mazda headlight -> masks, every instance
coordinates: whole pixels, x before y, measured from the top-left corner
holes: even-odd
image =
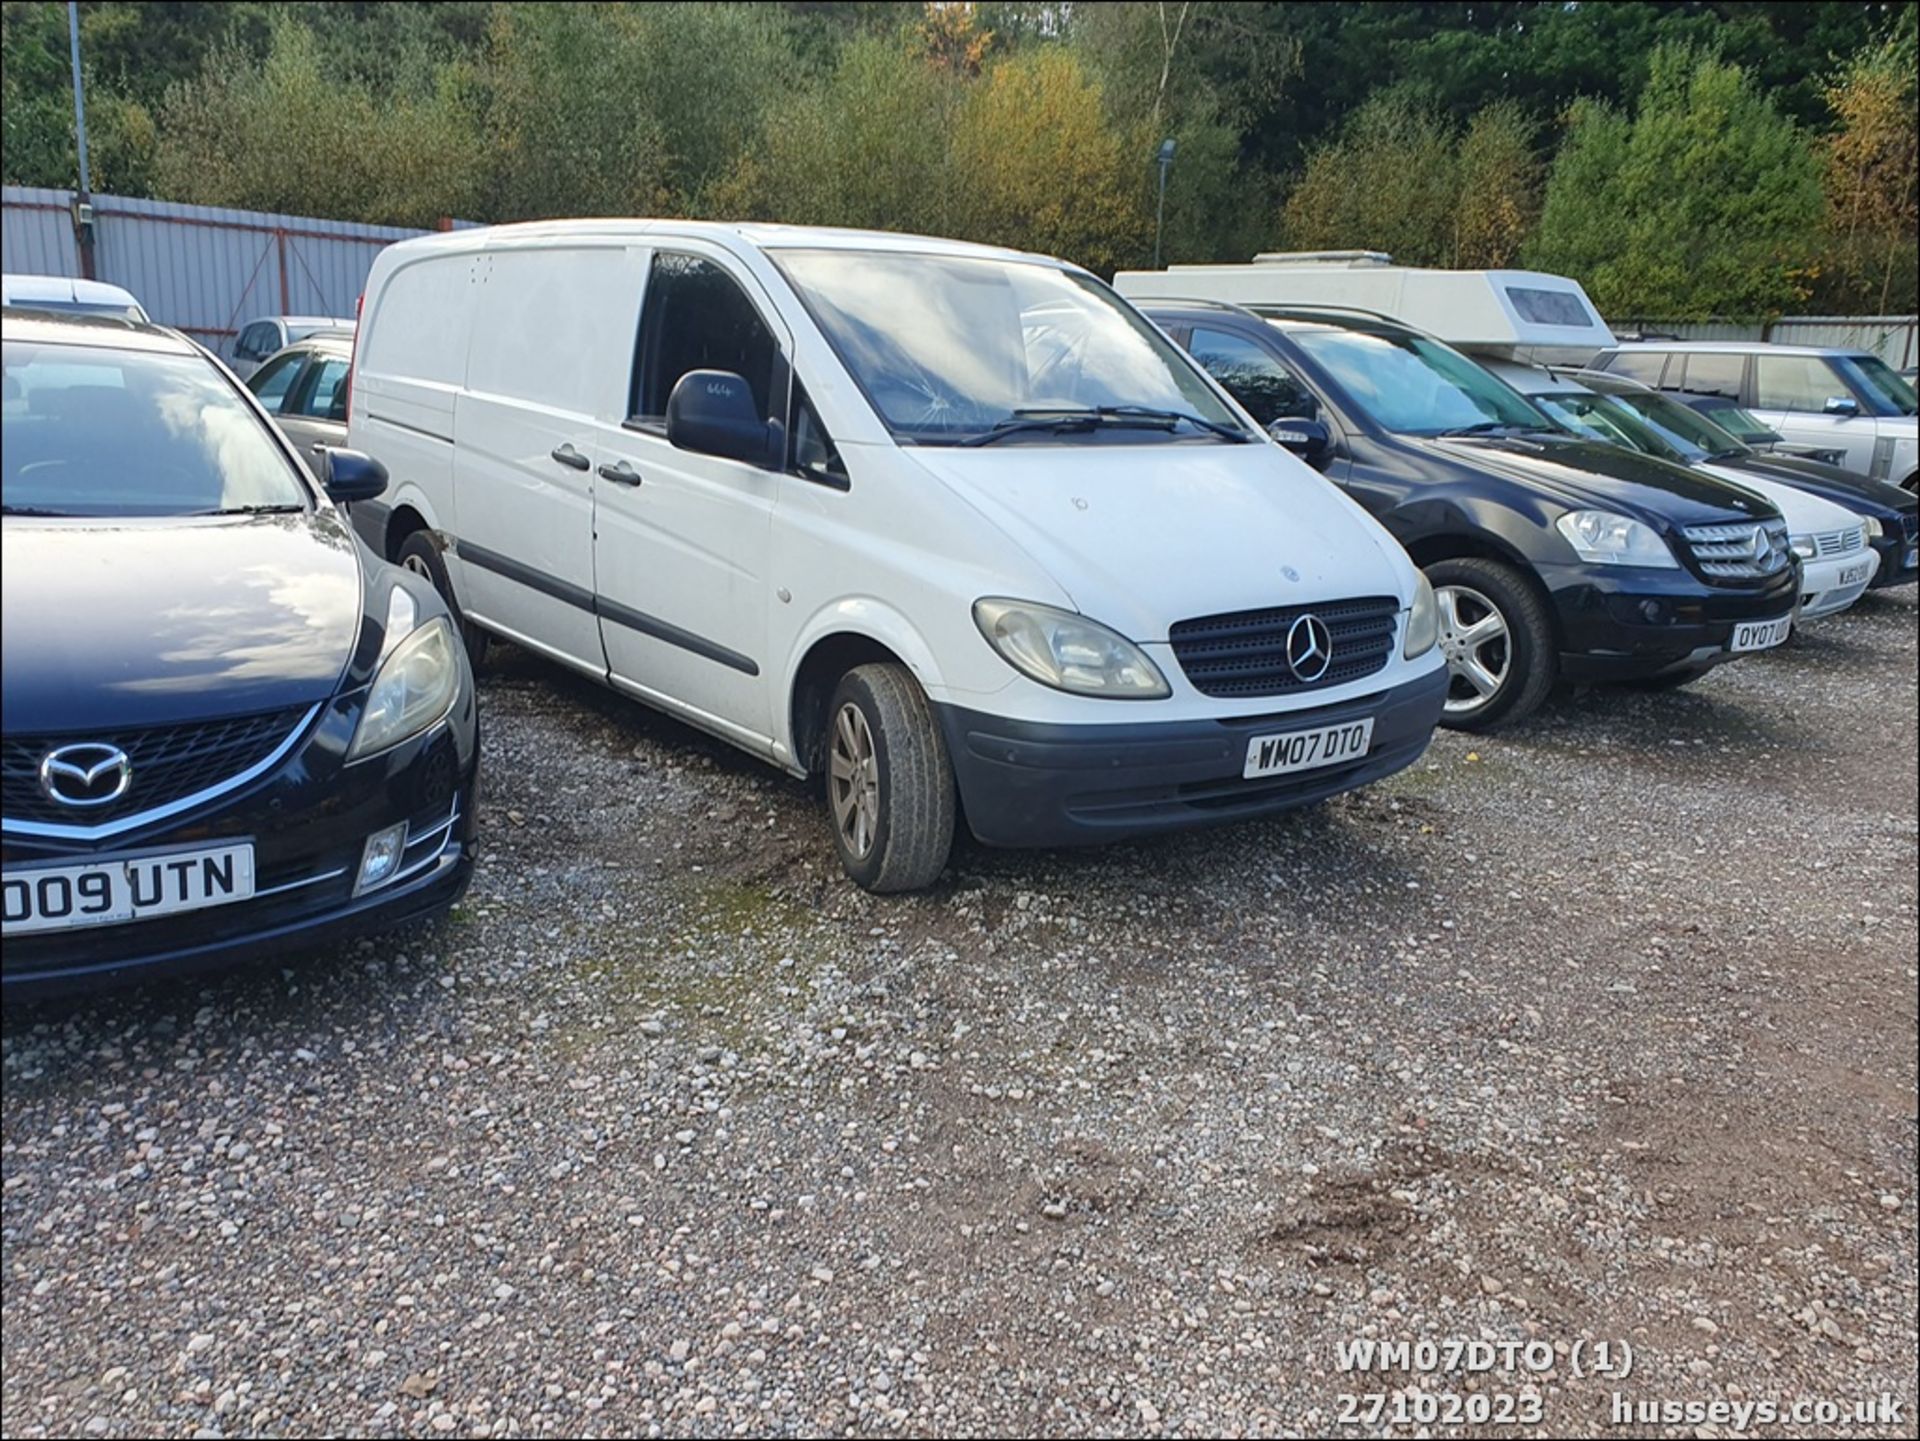
[[[1438,637],[1438,614],[1434,591],[1427,577],[1416,570],[1416,588],[1409,614],[1402,657],[1412,660],[1424,655],[1436,645]]]
[[[1154,699],[1167,697],[1171,690],[1155,664],[1139,647],[1117,633],[1074,612],[1038,604],[996,599],[977,600],[972,611],[981,632],[1001,657],[1031,679],[1047,686],[1076,694],[1121,699]]]
[[[391,647],[372,684],[346,758],[352,761],[387,749],[435,725],[453,707],[459,684],[458,644],[449,620],[436,616]]]
[[[1678,563],[1667,545],[1651,527],[1631,518],[1599,510],[1580,510],[1561,515],[1555,525],[1582,561],[1598,564],[1665,568],[1677,568]]]

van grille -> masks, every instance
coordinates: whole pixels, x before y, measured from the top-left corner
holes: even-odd
[[[1175,656],[1195,690],[1210,697],[1243,699],[1334,687],[1375,674],[1387,664],[1397,631],[1398,601],[1391,597],[1369,597],[1317,605],[1234,612],[1184,621],[1172,626],[1169,639]],[[1332,657],[1325,673],[1304,681],[1288,663],[1288,636],[1297,622],[1309,615],[1325,624]]]
[[[1865,543],[1864,528],[1856,526],[1850,529],[1815,534],[1808,537],[1819,557],[1830,557],[1849,554],[1862,549]]]
[[[1791,555],[1785,522],[1771,521],[1763,523],[1746,522],[1686,527],[1683,533],[1700,572],[1712,579],[1731,580],[1761,579],[1778,574],[1788,566]]]

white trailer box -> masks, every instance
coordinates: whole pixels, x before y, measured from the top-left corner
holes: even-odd
[[[1121,271],[1115,278],[1116,289],[1131,300],[1214,300],[1246,306],[1319,306],[1368,311],[1427,332],[1462,350],[1520,358],[1585,360],[1616,341],[1577,282],[1565,277],[1522,270],[1438,270],[1399,266],[1379,252],[1262,253],[1249,264],[1180,265],[1161,271]]]

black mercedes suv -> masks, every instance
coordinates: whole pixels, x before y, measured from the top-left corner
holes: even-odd
[[[1793,619],[1800,583],[1785,524],[1771,505],[1752,493],[1673,464],[1568,434],[1505,382],[1429,335],[1369,313],[1308,307],[1241,307],[1198,301],[1147,301],[1140,307],[1179,342],[1278,440],[1347,491],[1399,539],[1435,586],[1452,685],[1442,723],[1472,731],[1512,722],[1535,710],[1558,680],[1681,685],[1724,661],[1784,642]]]

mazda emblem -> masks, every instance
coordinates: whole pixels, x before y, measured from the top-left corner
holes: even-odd
[[[1321,679],[1330,667],[1332,659],[1332,642],[1327,626],[1315,616],[1309,614],[1299,617],[1289,629],[1286,639],[1286,658],[1297,680],[1310,684]]]
[[[39,768],[41,789],[49,798],[62,805],[79,808],[102,806],[117,800],[126,793],[132,779],[132,764],[126,753],[118,747],[104,743],[78,743],[59,747],[46,754]]]

